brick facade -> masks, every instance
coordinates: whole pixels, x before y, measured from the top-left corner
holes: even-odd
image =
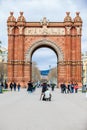
[[[69,12],[66,12],[66,17],[64,18],[64,22],[48,22],[46,18],[43,19],[42,22],[26,22],[26,21],[23,15],[23,12],[20,12],[20,15],[16,21],[15,17],[13,16],[13,12],[10,12],[10,16],[9,16],[7,21],[8,31],[8,80],[9,82],[13,81],[20,82],[23,84],[24,84],[30,80],[32,80],[31,69],[32,71],[32,55],[35,50],[41,47],[48,47],[52,49],[57,55],[58,63],[57,68],[58,66],[58,84],[62,82],[63,81],[67,82],[72,81],[76,81],[79,83],[81,83],[81,35],[82,25],[82,21],[79,15],[79,12],[76,12],[76,16],[73,21],[72,19]]]

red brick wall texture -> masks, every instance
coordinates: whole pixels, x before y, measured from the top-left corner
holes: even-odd
[[[60,84],[62,82],[67,82],[71,81],[81,83],[81,40],[82,24],[82,20],[80,16],[79,17],[79,12],[76,12],[76,15],[73,21],[70,15],[70,12],[66,12],[66,15],[63,22],[50,22],[44,17],[42,21],[40,22],[26,22],[26,20],[24,16],[23,17],[23,12],[20,12],[20,16],[16,19],[13,14],[13,12],[10,12],[10,16],[9,16],[7,21],[8,31],[8,82],[15,81],[15,82],[19,82],[23,85],[27,83],[30,80],[32,80],[31,69],[32,71],[32,55],[35,50],[41,47],[48,47],[52,49],[57,54],[58,64],[57,66],[58,70],[58,84]]]

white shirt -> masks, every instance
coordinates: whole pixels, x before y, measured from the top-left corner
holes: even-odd
[[[44,94],[45,94],[45,98],[49,98],[51,93],[50,92],[49,90],[46,90]]]

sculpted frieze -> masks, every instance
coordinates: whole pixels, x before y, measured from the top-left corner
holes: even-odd
[[[42,28],[27,28],[29,27],[25,28],[24,33],[26,35],[65,35],[65,29],[63,28],[48,28],[45,26]]]

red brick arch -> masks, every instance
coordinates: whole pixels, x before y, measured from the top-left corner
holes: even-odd
[[[10,82],[14,80],[23,84],[27,82],[32,79],[31,73],[32,67],[31,69],[31,64],[32,60],[31,59],[33,52],[37,49],[41,47],[46,47],[50,48],[56,53],[58,61],[58,83],[61,83],[62,81],[67,82],[72,80],[72,79],[78,82],[79,83],[81,83],[81,35],[82,25],[82,21],[79,15],[79,12],[76,13],[76,16],[73,21],[72,19],[69,12],[65,13],[67,14],[65,18],[64,17],[64,22],[50,22],[45,18],[40,22],[26,22],[26,21],[23,15],[23,12],[20,12],[20,15],[16,21],[15,17],[13,15],[12,11],[9,16],[7,21],[8,31],[8,81]]]
[[[31,57],[34,51],[39,48],[42,47],[47,47],[52,49],[56,54],[58,58],[58,61],[64,61],[64,54],[62,50],[62,48],[61,48],[53,42],[51,41],[46,40],[48,39],[42,39],[44,40],[37,41],[31,45],[28,49],[25,54],[25,61],[28,61],[26,60],[31,61]]]

